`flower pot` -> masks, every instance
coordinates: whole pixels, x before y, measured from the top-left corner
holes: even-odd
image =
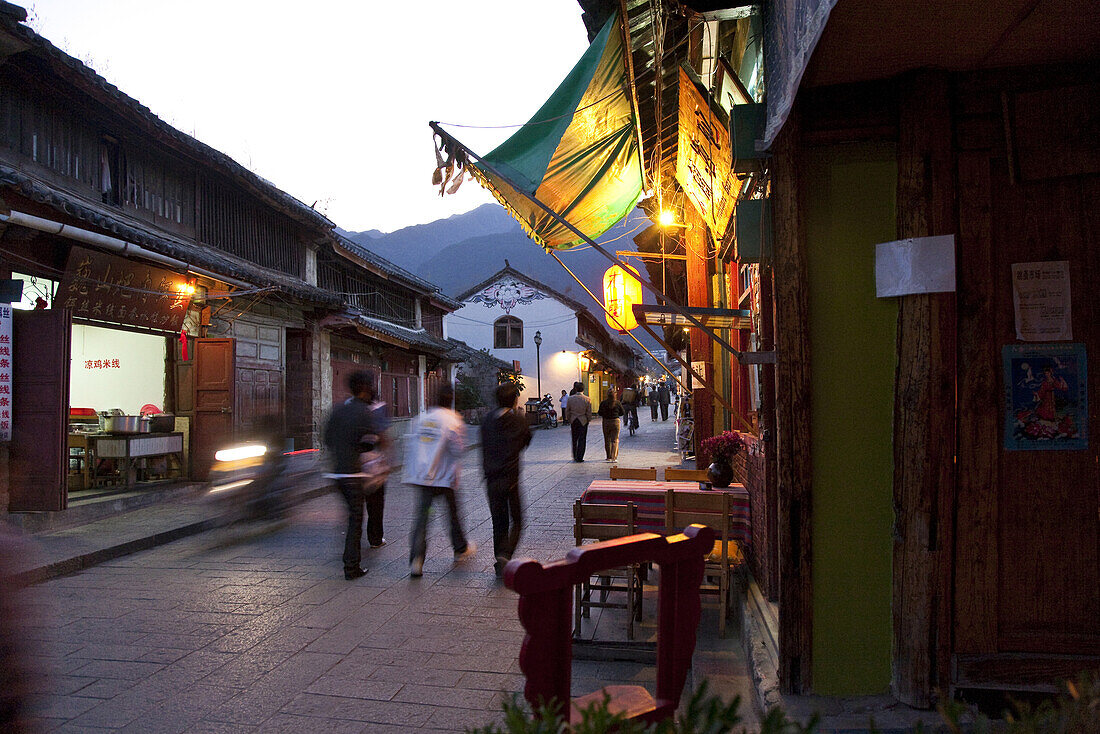
[[[728,488],[733,480],[733,471],[732,466],[727,462],[717,458],[707,467],[707,474],[710,484],[719,488]]]

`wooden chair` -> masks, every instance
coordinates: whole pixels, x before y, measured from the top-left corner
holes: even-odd
[[[664,476],[665,481],[690,481],[705,482],[709,481],[706,469],[682,469],[674,467],[665,467]]]
[[[580,635],[581,617],[589,618],[591,608],[622,608],[628,611],[627,639],[634,639],[634,621],[641,618],[642,586],[636,563],[624,567],[604,570],[583,580],[576,586],[574,610],[574,638]],[[622,505],[585,503],[578,499],[573,507],[575,545],[580,546],[587,540],[601,541],[636,535],[637,507],[632,501]],[[607,602],[607,596],[613,592],[626,592],[626,603]],[[598,592],[598,600],[593,598],[593,592]]]
[[[719,603],[719,636],[723,638],[731,605],[733,569],[744,560],[736,543],[730,539],[732,512],[731,496],[725,492],[676,492],[670,489],[666,491],[666,531],[672,533],[694,523],[714,529],[716,541],[706,560],[702,593],[717,594]]]
[[[642,468],[634,468],[614,466],[610,468],[610,480],[624,479],[647,480],[651,480],[655,481],[657,478],[657,471],[656,467]]]

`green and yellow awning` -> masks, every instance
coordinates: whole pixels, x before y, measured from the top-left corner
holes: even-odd
[[[611,17],[570,73],[540,109],[524,126],[480,161],[471,163],[466,169],[502,203],[537,243],[548,249],[570,249],[584,241],[530,200],[535,197],[591,239],[597,238],[621,220],[634,207],[642,192],[642,166],[621,30],[617,15]]]

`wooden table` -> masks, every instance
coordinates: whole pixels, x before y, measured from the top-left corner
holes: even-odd
[[[634,501],[638,511],[637,532],[665,533],[665,494],[670,489],[675,492],[700,493],[725,492],[731,494],[731,516],[730,538],[747,545],[751,540],[750,506],[748,493],[742,484],[731,484],[730,488],[705,490],[699,482],[671,481],[598,479],[592,482],[582,494],[581,500],[586,503],[607,504],[624,504]]]

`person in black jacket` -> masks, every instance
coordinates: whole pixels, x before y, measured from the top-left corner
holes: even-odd
[[[353,397],[334,409],[325,426],[322,439],[333,461],[333,473],[329,476],[335,479],[339,490],[348,505],[348,522],[343,555],[344,575],[347,580],[354,580],[366,574],[366,570],[360,567],[364,508],[366,504],[368,519],[368,537],[372,547],[379,547],[386,542],[382,536],[383,488],[377,488],[368,494],[359,455],[375,447],[384,448],[386,444],[386,421],[378,404],[373,403],[376,392],[373,374],[365,371],[356,371],[350,376],[348,384]]]
[[[516,411],[520,391],[513,383],[507,382],[498,386],[495,397],[499,407],[488,415],[481,428],[483,467],[487,482],[487,495],[492,521],[496,574],[501,577],[505,565],[515,552],[521,534],[522,512],[519,492],[520,454],[531,442],[531,433],[524,416]]]

